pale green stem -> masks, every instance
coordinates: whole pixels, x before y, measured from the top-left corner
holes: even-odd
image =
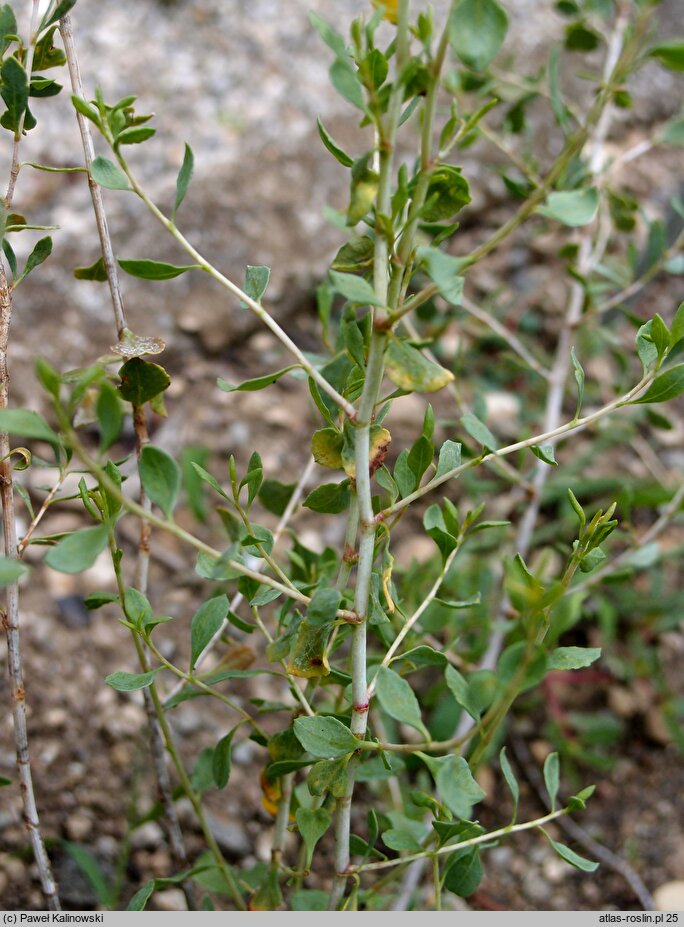
[[[224,858],[205,817],[200,797],[195,791],[185,769],[182,759],[177,749],[160,700],[155,687],[150,687],[152,697],[167,751],[171,758],[184,791],[191,803],[207,844],[213,857],[227,884],[236,906],[240,910],[246,910],[246,906],[233,871]],[[142,643],[136,639],[136,645],[142,653]]]
[[[515,443],[494,451],[490,451],[468,461],[436,478],[382,511],[376,517],[376,521],[380,522],[405,508],[440,485],[483,463],[507,456],[525,448],[545,443],[553,439],[585,427],[597,421],[633,400],[654,378],[654,372],[641,379],[638,384],[627,393],[593,413],[573,420],[553,430]]]
[[[160,210],[139,185],[127,163],[117,150],[117,158],[130,183],[133,190],[142,200],[153,215],[191,257],[196,261],[197,265],[233,295],[243,302],[271,331],[296,359],[298,363],[316,383],[320,389],[333,399],[352,422],[356,417],[356,410],[350,402],[337,392],[309,361],[300,349],[260,303],[252,298],[204,258],[185,237],[173,222]]]
[[[361,739],[366,731],[368,710],[366,649],[367,643],[367,615],[375,548],[376,525],[373,512],[370,467],[370,429],[383,378],[386,334],[376,328],[378,318],[375,314],[363,391],[356,420],[355,449],[356,491],[359,522],[359,545],[354,602],[354,610],[361,621],[353,627],[351,646],[352,700],[351,731]],[[391,209],[391,187],[395,144],[402,99],[399,77],[409,54],[408,23],[409,0],[399,0],[397,20],[397,47],[395,81],[386,125],[378,125],[380,178],[376,209],[377,217],[387,217]],[[330,910],[337,910],[344,894],[350,857],[349,844],[351,808],[357,759],[353,757],[347,767],[348,785],[345,794],[337,803],[335,826],[335,877],[329,903]],[[389,283],[388,244],[379,222],[375,239],[374,266],[374,290],[382,303],[387,304]]]
[[[344,591],[347,585],[353,566],[357,559],[355,546],[359,519],[358,500],[355,490],[352,494],[345,534],[342,560],[340,566],[336,583],[336,588],[340,591]]]
[[[198,550],[216,559],[222,558],[222,553],[194,536],[172,521],[148,512],[139,504],[125,495],[84,447],[67,423],[63,423],[65,434],[72,449],[104,487],[114,496],[127,511],[174,536]],[[290,588],[267,575],[233,560],[227,560],[226,565],[237,572],[280,591],[284,595],[306,606],[310,604],[311,598],[295,589]],[[335,616],[344,622],[357,623],[358,619],[355,613],[341,608]]]
[[[420,605],[404,625],[389,648],[382,662],[382,666],[389,666],[395,654],[404,640],[432,602],[436,596],[449,571],[454,560],[460,548],[460,543],[448,556],[441,571],[427,595]],[[377,676],[370,685],[368,691],[369,700],[374,693]]]
[[[495,841],[510,834],[537,828],[569,813],[570,808],[564,808],[529,822],[507,826],[480,836],[464,841],[444,846],[436,850],[426,851],[395,859],[365,864],[351,871],[359,873],[374,871],[400,865],[405,865],[419,859],[436,857],[473,846]]]
[[[435,902],[435,911],[442,911],[442,887],[441,882],[439,857],[435,855],[433,857],[433,878]]]
[[[280,663],[289,681],[292,693],[299,702],[305,713],[309,716],[314,716],[315,714],[305,694],[299,687],[294,676],[288,672],[285,660],[281,658]],[[253,607],[253,614],[257,625],[269,644],[273,642],[273,638],[263,622],[261,618],[257,607]]]
[[[254,718],[239,705],[227,696],[217,691],[190,673],[186,673],[166,659],[148,637],[144,640],[149,649],[159,661],[161,665],[186,683],[217,699],[241,716],[261,737],[268,738],[267,734]]]
[[[289,773],[281,778],[281,796],[279,802],[274,831],[271,854],[271,865],[277,872],[280,868],[287,835],[294,778],[294,773]]]
[[[25,109],[20,117],[14,137],[12,155],[7,193],[5,197],[5,208],[10,209],[21,165],[19,161],[19,152],[22,139],[26,113]],[[39,0],[32,0],[32,5],[29,32],[29,39],[24,66],[30,84],[36,46],[38,38],[37,31],[40,4]]]
[[[568,138],[563,149],[547,175],[519,208],[516,213],[483,243],[461,259],[463,270],[472,266],[495,250],[505,239],[522,225],[542,203],[555,184],[565,171],[573,158],[583,147],[593,126],[597,123],[606,105],[611,101],[615,86],[619,84],[625,71],[629,66],[638,48],[638,38],[635,38],[616,63],[607,81],[597,95],[596,99],[588,114],[584,124]],[[392,316],[393,323],[439,293],[439,288],[434,284],[429,284],[404,303]]]

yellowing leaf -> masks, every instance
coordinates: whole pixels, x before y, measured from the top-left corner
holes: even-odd
[[[396,386],[408,392],[434,392],[441,389],[454,379],[453,374],[449,371],[425,357],[421,352],[407,343],[393,338],[389,344],[385,357],[385,366],[388,377]]]
[[[372,5],[377,9],[385,8],[384,18],[392,23],[396,24],[397,20],[397,16],[398,0],[372,0]]]

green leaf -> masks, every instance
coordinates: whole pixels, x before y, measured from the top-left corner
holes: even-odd
[[[270,267],[263,265],[247,265],[245,275],[244,293],[251,299],[258,303],[260,303],[269,283],[271,272]]]
[[[126,910],[131,911],[144,911],[148,902],[155,890],[155,880],[149,880],[133,895],[128,904]]]
[[[563,859],[571,865],[576,868],[586,872],[593,872],[597,869],[599,864],[591,861],[581,856],[565,845],[549,838],[549,842],[557,854]]]
[[[146,688],[152,684],[160,668],[141,674],[134,674],[121,671],[111,674],[105,678],[105,683],[117,691],[128,692]]]
[[[220,739],[213,751],[212,764],[213,779],[217,789],[223,789],[227,784],[229,780],[232,764],[232,741],[237,728],[235,728],[226,735]]]
[[[117,390],[107,380],[101,384],[96,406],[96,411],[100,432],[100,453],[103,453],[111,447],[120,435],[123,423],[123,414]]]
[[[74,107],[81,115],[93,122],[96,126],[100,127],[100,118],[99,113],[82,98],[72,94],[71,100]]]
[[[17,581],[20,577],[28,572],[28,567],[19,561],[5,556],[0,556],[0,586],[4,587]]]
[[[363,278],[353,274],[342,273],[335,271],[330,271],[329,275],[336,291],[338,292],[351,302],[366,305],[384,306],[384,302],[376,294],[370,283]]]
[[[517,680],[516,688],[518,693],[525,691],[539,683],[547,671],[547,658],[543,653],[539,653],[526,663],[523,674],[520,671],[527,656],[528,643],[524,641],[518,641],[505,649],[501,655],[497,664],[496,674],[500,688],[504,688],[515,679]]]
[[[579,418],[582,406],[584,394],[585,376],[583,368],[577,358],[574,346],[571,349],[571,360],[578,389],[578,400],[575,415],[575,419]]]
[[[124,603],[125,613],[129,620],[138,627],[142,627],[153,617],[153,612],[151,604],[145,595],[137,589],[133,587],[129,587],[125,592]]]
[[[328,910],[328,893],[322,890],[308,889],[304,889],[294,892],[291,898],[291,905],[292,911],[321,911],[323,912]]]
[[[319,135],[325,147],[336,159],[339,163],[346,167],[351,167],[354,162],[353,158],[341,149],[327,131],[319,116],[317,123]]]
[[[423,263],[429,276],[437,286],[444,299],[452,305],[460,305],[462,300],[464,284],[464,277],[460,276],[459,272],[463,265],[461,260],[445,253],[434,247],[422,247],[417,250],[417,259]]]
[[[63,841],[62,845],[86,878],[94,890],[101,905],[107,908],[115,907],[116,899],[99,864],[93,855],[84,847],[69,841]]]
[[[410,831],[394,828],[385,831],[382,835],[383,843],[390,849],[400,852],[407,851],[411,853],[421,852],[422,846],[418,839]]]
[[[222,626],[229,612],[229,602],[226,595],[220,595],[209,599],[201,605],[192,618],[191,627],[191,657],[190,661],[191,673],[199,656],[210,641]]]
[[[348,509],[351,499],[351,495],[349,487],[349,480],[345,480],[340,483],[323,484],[312,491],[302,505],[318,513],[329,514],[338,514]]]
[[[128,179],[122,171],[111,161],[101,156],[97,156],[92,163],[90,171],[92,179],[101,186],[113,190],[130,190]]]
[[[458,705],[462,707],[474,720],[478,720],[480,715],[479,705],[472,698],[467,681],[454,667],[449,664],[445,670],[445,680],[449,689]]]
[[[307,777],[307,785],[311,795],[321,796],[329,791],[334,798],[342,798],[346,792],[348,783],[347,763],[346,758],[342,760],[322,760],[313,765]]]
[[[601,37],[599,33],[589,28],[583,22],[574,22],[567,27],[565,31],[565,48],[570,51],[589,52],[595,50],[599,45],[601,41]]]
[[[119,373],[121,380],[119,391],[122,398],[138,407],[152,400],[166,390],[170,385],[171,381],[164,368],[151,362],[145,361],[138,357],[134,357],[129,360],[120,368]]]
[[[542,461],[552,466],[558,466],[554,452],[554,446],[551,444],[544,444],[540,445],[534,445],[529,448],[535,456]]]
[[[237,386],[230,384],[222,378],[218,378],[217,383],[220,389],[226,392],[241,391],[257,391],[266,388],[274,383],[283,376],[292,370],[298,369],[300,365],[294,364],[270,374],[248,380]]]
[[[434,448],[431,441],[422,434],[412,446],[407,459],[407,463],[416,480],[418,486],[423,475],[432,462],[434,454]]]
[[[654,380],[643,395],[630,404],[658,403],[667,401],[684,393],[684,363],[670,368],[658,376]]]
[[[326,759],[343,757],[359,748],[360,742],[344,724],[332,716],[317,717],[299,717],[294,722],[294,731],[303,748],[315,757]]]
[[[312,12],[308,14],[310,21],[328,47],[339,57],[345,58],[346,54],[346,45],[343,36],[334,29],[324,20],[316,14]]]
[[[546,757],[543,768],[544,780],[551,804],[551,811],[555,811],[556,806],[556,802],[559,786],[559,760],[557,752],[553,752]]]
[[[176,193],[172,215],[172,219],[175,219],[176,214],[186,195],[194,170],[194,155],[190,146],[186,142],[183,161],[177,177],[176,186]]]
[[[358,273],[363,271],[372,266],[374,257],[374,242],[368,235],[354,236],[339,249],[331,265],[332,269],[336,271]]]
[[[434,392],[441,389],[454,379],[453,374],[444,368],[426,358],[421,352],[404,341],[391,336],[385,356],[385,363],[387,375],[392,382],[401,389],[407,392]]]
[[[398,721],[416,729],[429,741],[430,735],[422,721],[420,707],[416,696],[409,683],[394,671],[385,666],[381,666],[376,677],[376,691],[378,699],[384,711],[391,717]]]
[[[559,647],[552,651],[549,656],[548,663],[548,671],[559,670],[563,671],[579,669],[589,666],[601,657],[601,648],[569,647]]]
[[[678,116],[667,122],[659,132],[657,136],[657,141],[663,144],[675,145],[679,146],[684,145],[684,116]]]
[[[436,477],[440,477],[460,466],[461,462],[461,454],[462,444],[447,439],[442,446],[439,453],[438,464],[436,473]]]
[[[508,16],[503,7],[495,0],[462,0],[454,8],[449,19],[449,40],[458,57],[467,65],[476,70],[484,70],[498,53],[504,42],[508,26]]]
[[[52,251],[52,240],[50,236],[46,236],[38,241],[29,256],[23,271],[19,277],[14,282],[15,287],[22,280],[30,274],[32,270],[44,262],[50,255]]]
[[[92,593],[84,598],[83,603],[88,610],[94,610],[108,604],[114,603],[119,601],[119,597],[117,594],[108,592],[100,592],[96,593]]]
[[[344,437],[338,429],[332,427],[328,427],[317,431],[312,435],[311,446],[312,455],[317,464],[324,467],[334,469],[340,469],[343,465],[342,453],[344,445]]]
[[[18,29],[16,19],[13,11],[10,5],[6,3],[0,7],[0,56],[3,56],[11,42],[7,37],[18,34]]]
[[[180,488],[181,482],[181,472],[179,466],[166,452],[152,445],[147,445],[142,449],[139,459],[139,469],[142,485],[149,499],[160,507],[167,519],[171,519]]]
[[[130,260],[118,259],[118,263],[125,272],[132,276],[144,279],[153,280],[166,280],[174,278],[190,270],[199,269],[199,265],[179,265],[179,266],[147,259],[136,259]]]
[[[560,222],[569,227],[576,227],[583,226],[589,223],[595,218],[599,203],[599,191],[594,187],[581,190],[552,192],[548,194],[545,205],[538,207],[536,213]]]
[[[476,416],[472,413],[468,412],[462,416],[460,420],[463,427],[469,435],[486,449],[491,450],[496,450],[498,446],[497,441],[487,426]]]
[[[463,208],[471,202],[468,182],[461,173],[461,168],[453,165],[443,164],[433,170],[430,177],[425,203],[420,213],[421,219],[428,223],[436,223],[450,219]],[[440,262],[440,277],[446,273],[445,262]],[[416,181],[409,185],[409,191],[413,193]]]
[[[682,302],[675,313],[671,327],[670,340],[670,348],[672,348],[684,338],[684,302]]]
[[[50,550],[45,558],[46,565],[59,572],[68,573],[79,573],[91,567],[99,555],[107,547],[110,526],[103,524],[80,530],[68,535],[61,540]]]
[[[306,847],[306,857],[305,870],[310,868],[316,844],[327,831],[331,823],[331,814],[324,808],[319,808],[315,810],[300,807],[296,813],[297,826]]]
[[[680,40],[662,43],[653,47],[648,51],[648,55],[655,58],[665,67],[674,71],[684,71],[684,41]]]
[[[336,588],[326,587],[320,587],[315,591],[307,610],[307,620],[312,626],[319,627],[333,623],[336,618],[336,613],[340,606],[342,595]]]
[[[0,71],[1,86],[0,91],[2,98],[6,105],[7,109],[0,120],[0,124],[5,128],[17,134],[19,130],[20,123],[27,109],[29,94],[29,81],[25,70],[15,56],[9,56],[3,62]]]
[[[519,799],[519,786],[509,761],[506,754],[506,746],[500,750],[499,758],[501,770],[505,780],[512,795],[514,806],[512,818],[512,823],[516,822]]]
[[[356,72],[347,57],[335,60],[329,70],[330,81],[335,89],[341,96],[358,109],[365,112],[365,106],[362,86]]]
[[[38,32],[41,32],[53,23],[55,23],[64,16],[72,9],[76,2],[76,0],[61,0],[51,14],[49,11],[49,6],[38,28]]]
[[[295,484],[286,484],[276,480],[268,479],[263,481],[258,493],[259,500],[266,510],[280,517],[283,515],[292,496],[295,488]]]
[[[481,862],[479,848],[473,847],[462,853],[456,853],[454,861],[445,873],[444,885],[449,891],[461,897],[468,897],[476,891],[483,877],[483,868]]]
[[[73,274],[76,279],[98,282],[106,282],[108,278],[106,269],[103,258],[99,257],[95,263],[87,267],[78,267],[74,269]]]
[[[470,818],[472,807],[485,797],[485,793],[475,780],[466,761],[463,757],[449,756],[446,761],[442,762],[439,766],[435,779],[441,798],[453,813],[460,818]]]
[[[144,142],[156,134],[156,129],[148,126],[131,126],[118,133],[115,139],[115,145],[139,144]]]

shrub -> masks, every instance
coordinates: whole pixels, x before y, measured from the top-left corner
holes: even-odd
[[[562,859],[587,873],[598,865],[555,839],[545,825],[584,808],[593,785],[561,800],[559,753],[551,751],[542,765],[549,812],[531,821],[518,819],[519,787],[503,741],[514,703],[552,673],[581,670],[602,657],[591,641],[589,601],[607,578],[624,583],[668,556],[657,540],[680,511],[684,489],[668,480],[659,493],[660,512],[642,534],[619,530],[620,511],[591,476],[611,447],[671,426],[657,406],[684,393],[684,364],[675,363],[684,337],[684,303],[645,320],[628,302],[660,272],[681,273],[681,231],[668,240],[662,221],[649,219],[621,181],[618,168],[657,144],[681,144],[682,118],[669,121],[645,146],[610,157],[607,142],[617,110],[630,106],[629,78],[651,59],[676,72],[684,66],[684,45],[654,42],[649,29],[655,4],[584,1],[556,5],[567,20],[564,49],[554,48],[544,73],[514,80],[497,66],[509,19],[499,0],[457,0],[443,23],[401,0],[363,9],[346,36],[313,14],[312,23],[331,53],[331,83],[359,116],[362,150],[348,154],[319,120],[320,141],[350,178],[337,255],[316,293],[323,340],[316,356],[297,345],[268,310],[269,267],[248,266],[240,286],[205,258],[182,233],[182,204],[193,175],[194,153],[187,144],[170,210],[153,203],[128,161],[131,146],[155,145],[151,116],[137,113],[133,96],[112,103],[81,88],[69,13],[76,0],[53,1],[40,20],[36,2],[28,40],[20,38],[11,4],[1,7],[3,127],[14,141],[14,154],[3,215],[2,334],[0,341],[2,494],[6,547],[0,577],[8,591],[7,625],[17,744],[30,833],[48,904],[59,905],[32,798],[18,635],[18,586],[28,544],[47,543],[46,566],[67,573],[81,572],[110,550],[117,589],[89,595],[87,607],[116,606],[139,662],[135,672],[113,668],[105,683],[123,694],[142,690],[149,713],[152,750],[177,872],[143,884],[128,906],[142,910],[156,889],[179,882],[194,907],[199,886],[241,909],[379,908],[393,903],[400,873],[429,863],[430,905],[440,909],[444,890],[469,898],[481,883],[483,850],[519,831],[539,830]],[[311,439],[312,462],[294,485],[265,470],[257,447],[242,470],[234,457],[218,466],[186,456],[182,464],[149,440],[149,418],[162,415],[170,377],[158,361],[165,344],[151,332],[131,332],[121,298],[119,271],[152,282],[201,271],[223,289],[231,312],[251,311],[290,355],[282,370],[260,370],[240,385],[217,380],[223,392],[266,390],[283,377],[297,379],[302,430],[313,408],[318,421]],[[41,237],[21,270],[11,237],[39,226],[12,209],[18,171],[53,168],[20,162],[22,138],[35,124],[29,98],[57,94],[61,87],[43,72],[68,63],[103,255],[75,277],[109,284],[118,340],[110,355],[68,374],[37,358],[35,370],[51,406],[49,414],[7,407],[7,337],[15,289],[51,255],[51,237]],[[232,749],[247,736],[262,748],[265,803],[275,816],[271,863],[243,873],[225,861],[202,809],[203,790],[230,788]],[[507,308],[505,287],[482,307],[469,292],[476,269],[523,227],[550,238],[549,274],[564,276],[566,296],[560,323]],[[194,554],[205,597],[187,621],[189,666],[175,665],[162,643],[168,619],[147,596],[150,547],[159,532],[171,534]],[[514,206],[503,223],[466,248],[457,216],[471,203],[471,184],[458,163],[462,151],[487,141],[508,159],[498,170]],[[118,260],[107,229],[102,188],[137,197],[188,256],[181,266],[143,255]],[[218,699],[231,728],[186,770],[168,715],[185,699]],[[13,461],[36,467],[45,457],[60,475],[37,512],[23,491],[31,526],[19,543],[14,528]],[[76,473],[87,526],[58,537],[37,535],[44,513],[61,503],[66,475]],[[286,682],[290,700],[265,719],[234,696],[235,680],[261,675]],[[599,50],[604,69],[591,75],[591,99],[583,110],[565,96],[559,59]],[[346,525],[339,549],[310,550],[288,528],[302,508]],[[496,765],[509,788],[492,828],[477,821],[483,763]],[[405,443],[388,429],[393,403],[412,393],[437,394]],[[179,794],[191,800],[208,853],[188,863],[174,805]],[[511,444],[493,432],[509,432],[487,417],[493,386],[523,398]],[[415,510],[435,551],[427,565],[396,566],[396,539],[416,536]],[[258,662],[248,670],[221,661],[228,633],[264,638]],[[119,442],[126,415],[134,424],[140,496],[126,490]],[[529,129],[541,104],[552,113],[554,159],[540,149]],[[139,522],[139,550],[125,556],[119,528],[126,514]],[[192,531],[174,517],[182,489],[197,520]],[[448,334],[456,329],[463,350],[448,353]],[[100,442],[94,445],[82,424],[97,424]],[[24,439],[38,450],[13,447],[7,435]],[[289,830],[297,835],[298,851],[285,847]],[[211,671],[202,668],[210,652],[220,658]],[[166,757],[181,788],[174,794]],[[321,841],[331,831],[334,857]]]

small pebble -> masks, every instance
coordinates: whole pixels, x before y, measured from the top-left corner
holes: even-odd
[[[69,839],[76,842],[82,842],[86,840],[91,833],[93,828],[93,822],[89,815],[77,812],[68,817],[65,828]]]
[[[656,910],[663,911],[684,911],[684,880],[677,880],[662,884],[653,893],[654,901]]]
[[[188,911],[186,897],[181,889],[170,888],[154,894],[154,907],[161,911]]]

